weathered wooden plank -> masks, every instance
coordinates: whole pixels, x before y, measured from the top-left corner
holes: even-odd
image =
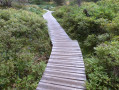
[[[79,46],[78,43],[74,42],[58,42],[54,43],[56,45],[59,44],[57,45],[61,44],[59,45],[66,44],[71,45],[75,45]],[[69,39],[68,41],[70,41]]]
[[[86,69],[83,67],[78,68],[76,67],[72,67],[60,66],[48,65],[47,64],[47,68],[55,68],[59,69],[57,68],[61,69],[65,69],[70,70],[68,69],[74,70],[79,72],[81,69],[82,71]]]
[[[75,57],[79,56],[80,57],[81,56],[82,58],[82,54],[69,53],[61,53],[57,54],[55,53],[51,53],[52,56],[71,56]]]
[[[68,68],[64,68],[58,67],[59,68],[51,67],[47,67],[46,70],[54,71],[65,72],[69,73],[73,73],[76,74],[74,73],[79,74],[85,74],[85,69],[82,68],[77,70],[72,69]]]
[[[60,33],[57,35],[58,34],[52,35],[54,33],[49,32],[52,36],[53,37],[63,37],[68,38],[70,37],[66,34],[60,34]]]
[[[74,80],[80,80],[78,81],[82,80],[80,81],[84,80],[85,82],[86,78],[85,74],[81,73],[83,74],[73,73],[67,72],[63,72],[59,71],[61,72],[57,71],[52,71],[46,70],[44,74],[46,76],[50,76],[54,77],[63,78]]]
[[[64,49],[60,49],[60,47],[58,48],[59,47],[55,48],[52,48],[52,52],[60,52],[64,53],[62,52],[67,53],[81,53],[81,51],[78,51],[81,49],[75,49],[71,48],[73,49],[69,48],[71,49],[66,48]]]
[[[81,62],[84,60],[81,58],[80,59],[74,58],[51,58],[48,60],[53,61],[59,61],[64,62],[62,61],[71,62],[78,62],[76,63]]]
[[[76,41],[72,41],[70,38],[64,37],[66,38],[62,37],[65,39],[65,38],[70,39],[66,42],[57,42],[53,44],[70,44],[71,46],[71,44],[79,46],[79,45]],[[57,36],[56,38],[58,38]]]
[[[75,51],[79,51],[80,53],[80,48],[76,47],[69,47],[71,48],[67,47],[55,47],[53,46],[52,50],[63,50],[71,52],[69,50]]]
[[[54,41],[57,42],[62,42],[63,43],[68,42],[72,42],[71,38],[70,40],[64,42],[62,41]]]
[[[81,49],[77,47],[70,47],[64,46],[66,47],[62,46],[59,46],[61,47],[55,46],[53,45],[52,51],[53,50],[61,50],[69,52],[72,51],[77,51],[82,52],[80,51]]]
[[[77,61],[79,60],[73,60],[75,61],[71,60],[65,60],[55,59],[51,59],[47,62],[52,63],[60,63],[71,64],[75,64],[73,65],[77,64],[84,63],[83,60]]]
[[[56,34],[59,35],[61,34],[69,36],[63,31],[50,31],[48,32],[53,33],[53,35],[57,35]],[[54,34],[54,33],[55,33],[55,34]]]
[[[74,47],[79,48],[79,46],[75,45],[63,44],[56,44],[55,46],[55,44],[52,46],[57,47],[62,47],[62,49],[66,49],[64,48],[66,47],[70,48],[73,47],[76,48]]]
[[[36,90],[83,90],[81,89],[69,87],[63,85],[59,85],[50,83],[45,83],[47,82],[43,83],[45,82],[39,82],[39,84]]]
[[[69,60],[71,61],[63,60],[57,60],[59,59],[56,60],[52,59],[54,60],[49,60],[48,63],[57,63],[55,64],[59,63],[63,64],[61,63],[65,64],[63,63],[67,64],[71,65],[69,64],[79,65],[80,63],[84,63],[82,59],[82,61],[75,61]]]
[[[64,63],[66,62],[62,63],[55,63],[57,62],[54,63],[49,61],[48,64],[49,65],[51,65],[61,66],[74,67],[79,67],[83,66],[84,68],[84,63],[77,63],[79,64],[71,63]]]
[[[62,40],[52,39],[51,38],[52,42],[67,42],[69,40]]]
[[[74,44],[79,46],[77,42],[72,42],[72,39],[71,42],[56,42],[53,44],[71,44],[69,45],[73,44],[74,46]]]
[[[65,56],[50,56],[50,58],[54,59],[52,58],[57,59],[78,59],[76,60],[81,59],[83,58],[81,57],[77,57]]]
[[[64,41],[64,40],[68,42],[68,41],[72,41],[71,40],[69,37],[59,36],[61,37],[55,36],[50,36],[51,38],[51,40],[58,40],[56,41],[61,40],[59,41]]]
[[[72,80],[68,79],[55,77],[49,76],[44,76],[43,78],[42,76],[41,82],[51,83],[60,85],[64,85],[68,87],[72,87],[81,89],[85,89],[84,86],[85,86],[85,82],[83,81]]]
[[[70,41],[71,39],[70,38],[61,36],[62,37],[53,37],[51,36],[52,39],[50,40],[57,42],[65,42],[63,43]]]
[[[82,53],[80,52],[70,52],[66,51],[68,52],[51,52],[51,54],[64,55],[82,55]]]
[[[74,65],[68,65],[64,64],[66,65],[62,64],[63,65],[57,64],[58,65],[54,64],[48,63],[47,66],[56,66],[61,67],[65,67],[78,68],[84,68],[85,67],[84,64],[79,64],[79,66],[77,65],[78,66]]]

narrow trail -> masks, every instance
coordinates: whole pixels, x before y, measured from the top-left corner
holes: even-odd
[[[82,55],[78,42],[75,40],[71,40],[69,36],[68,36],[64,30],[52,15],[51,13],[53,12],[49,11],[43,15],[44,19],[46,19],[48,23],[47,22],[49,33],[53,47],[52,46],[52,51],[50,57],[45,71],[42,77],[36,90],[84,90],[85,88],[85,79],[86,81],[85,69]]]

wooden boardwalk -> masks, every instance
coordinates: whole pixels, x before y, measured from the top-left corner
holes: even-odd
[[[86,78],[85,73],[85,69],[82,55],[78,42],[74,40],[71,40],[67,34],[65,33],[64,29],[63,29],[52,15],[50,11],[49,11],[45,14],[44,15],[44,19],[46,19],[48,23],[48,27],[49,33],[53,47],[52,46],[52,51],[45,71],[42,77],[36,90],[84,90],[85,88],[85,82]]]

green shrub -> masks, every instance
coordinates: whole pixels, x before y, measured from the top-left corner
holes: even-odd
[[[0,9],[0,53],[0,88],[1,90],[4,89],[16,89],[21,90],[19,89],[31,90],[36,88],[39,81],[42,75],[45,68],[46,64],[45,64],[50,54],[51,47],[49,43],[50,43],[50,40],[48,35],[47,28],[45,22],[42,17],[34,13],[24,10],[18,10],[10,8],[8,9]]]
[[[119,86],[119,61],[119,50],[118,52],[119,46],[118,48],[119,40],[119,16],[118,12],[119,10],[118,6],[119,2],[118,0],[101,0],[96,3],[92,2],[83,2],[79,9],[79,7],[77,5],[73,6],[63,6],[55,9],[57,10],[52,14],[57,18],[58,21],[63,27],[72,39],[74,39],[78,40],[82,50],[85,62],[86,69],[87,81],[86,86],[88,90],[95,90],[99,89],[100,90],[118,90]]]
[[[119,77],[118,79],[119,73],[119,50],[118,52],[119,46],[119,42],[117,41],[113,41],[111,42],[107,42],[109,43],[102,44],[95,48],[96,57],[88,58],[85,59],[85,63],[87,76],[88,80],[87,85],[87,89],[92,90],[99,89],[103,90],[101,89],[107,89],[118,90],[119,86]]]
[[[42,16],[42,15],[45,11],[38,6],[36,5],[25,5],[22,9],[33,12],[41,16]]]
[[[76,7],[78,6],[72,7],[69,6],[68,8],[64,6],[65,7],[62,7],[54,13],[54,15],[65,29],[68,34],[74,39],[77,39],[80,43],[81,47],[85,50],[82,51],[88,50],[86,49],[92,47],[90,50],[91,52],[94,46],[95,46],[99,43],[95,43],[95,45],[93,44],[88,47],[89,46],[83,47],[87,44],[84,43],[87,42],[88,35],[90,35],[95,34],[96,36],[107,33],[108,32],[105,28],[105,25],[110,21],[106,19],[105,19],[101,17],[102,18],[98,18],[94,16],[93,16],[90,14],[92,16],[88,17],[83,13],[84,7],[85,7],[88,5],[85,3],[83,8],[83,6],[80,8]],[[90,6],[88,4],[89,8],[91,7],[92,9],[92,2]],[[97,7],[95,4],[94,5]],[[89,13],[91,13],[90,11]]]
[[[110,84],[110,79],[105,71],[104,67],[99,64],[98,63],[99,59],[98,59],[94,57],[91,58],[85,58],[84,61],[85,59],[85,64],[87,77],[88,81],[87,79],[86,86],[87,90],[97,90],[97,89],[102,90],[105,89],[103,90],[107,89],[106,90],[110,88],[108,88]]]
[[[80,8],[77,6],[64,6],[58,9],[57,7],[57,11],[53,13],[53,14],[65,29],[68,34],[74,39],[77,39],[80,43],[80,44],[83,49],[83,51],[88,50],[84,48],[85,44],[84,42],[87,42],[88,36],[93,34],[97,36],[99,35],[100,37],[103,33],[104,36],[107,32],[108,34],[108,39],[105,39],[106,40],[110,40],[109,38],[116,34],[117,36],[118,34],[118,16],[119,16],[114,10],[110,8],[111,9],[107,8],[110,6],[105,6],[99,5],[104,2],[102,1],[95,3],[92,2],[88,3],[84,2]],[[89,17],[88,18],[84,12],[84,9],[86,9],[89,15]],[[91,47],[97,46],[96,45],[100,43],[96,42],[98,43],[97,44],[95,43],[95,46],[93,43]],[[114,3],[114,4],[116,7],[116,3]],[[87,46],[87,48],[91,48],[89,47]],[[104,42],[104,38],[103,41]],[[101,43],[103,42],[99,42]]]
[[[96,3],[101,6],[106,7],[109,9],[113,10],[114,12],[118,13],[119,9],[118,5],[119,7],[119,1],[117,0],[101,0],[98,2]]]
[[[118,18],[119,20],[119,14],[117,14],[117,17],[113,18],[112,22],[109,23],[105,25],[106,29],[109,33],[111,33],[115,35],[119,35],[119,23]]]

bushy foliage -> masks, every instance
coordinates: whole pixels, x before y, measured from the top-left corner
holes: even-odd
[[[43,9],[40,9],[42,8],[37,5],[29,4],[23,5],[25,4],[20,4],[16,2],[13,2],[12,4],[12,8],[21,9],[33,12],[39,15],[41,15],[45,12],[44,11]]]
[[[45,11],[38,6],[36,5],[26,5],[23,7],[21,8],[28,11],[30,11],[39,15],[42,16]]]
[[[83,2],[81,6],[79,7],[75,5],[76,6],[65,6],[57,8],[56,7],[56,11],[53,14],[64,28],[65,28],[66,32],[70,35],[72,39],[76,39],[78,40],[82,50],[85,61],[87,78],[88,78],[86,86],[88,90],[94,90],[98,89],[100,90],[104,89],[105,90],[109,89],[114,90],[118,90],[119,88],[119,63],[119,59],[118,55],[119,53],[118,49],[119,51],[118,43],[119,45],[118,39],[119,41],[119,16],[118,12],[119,10],[118,5],[119,7],[119,1],[117,0],[100,0],[96,3],[92,2]]]
[[[42,17],[34,13],[24,10],[18,10],[10,8],[8,9],[0,9],[0,89],[11,89],[20,89],[31,90],[35,89],[41,77],[46,65],[45,63],[47,60],[49,56],[51,48],[49,47],[51,47],[49,43],[50,43],[48,36],[47,28],[46,27],[45,22]]]
[[[87,89],[93,90],[100,89],[100,90],[104,89],[108,90],[106,89],[118,90],[119,88],[119,76],[118,78],[119,74],[119,41],[113,41],[111,42],[110,42],[102,44],[95,48],[96,57],[88,58],[85,59],[85,61],[87,77],[89,81],[88,83],[87,81]]]
[[[54,15],[66,30],[66,31],[71,37],[76,39],[80,41],[81,45],[82,48],[83,46],[85,50],[84,44],[86,39],[88,39],[88,35],[96,34],[94,35],[98,36],[99,34],[99,36],[103,34],[104,36],[107,32],[109,35],[108,34],[108,39],[109,41],[109,36],[111,36],[113,34],[119,35],[118,32],[118,16],[119,16],[118,14],[114,12],[113,7],[112,9],[108,9],[108,6],[105,6],[103,7],[97,4],[92,2],[88,3],[86,3],[84,2],[80,8],[77,6],[72,6],[74,7],[70,6],[64,6],[59,9],[57,9],[57,10],[54,14]],[[84,14],[84,9],[86,9],[89,15],[90,16],[86,16],[85,12]],[[94,45],[92,42],[92,47],[94,47]],[[95,42],[95,47],[98,43],[96,44]],[[105,40],[101,41],[104,42],[104,41]]]

